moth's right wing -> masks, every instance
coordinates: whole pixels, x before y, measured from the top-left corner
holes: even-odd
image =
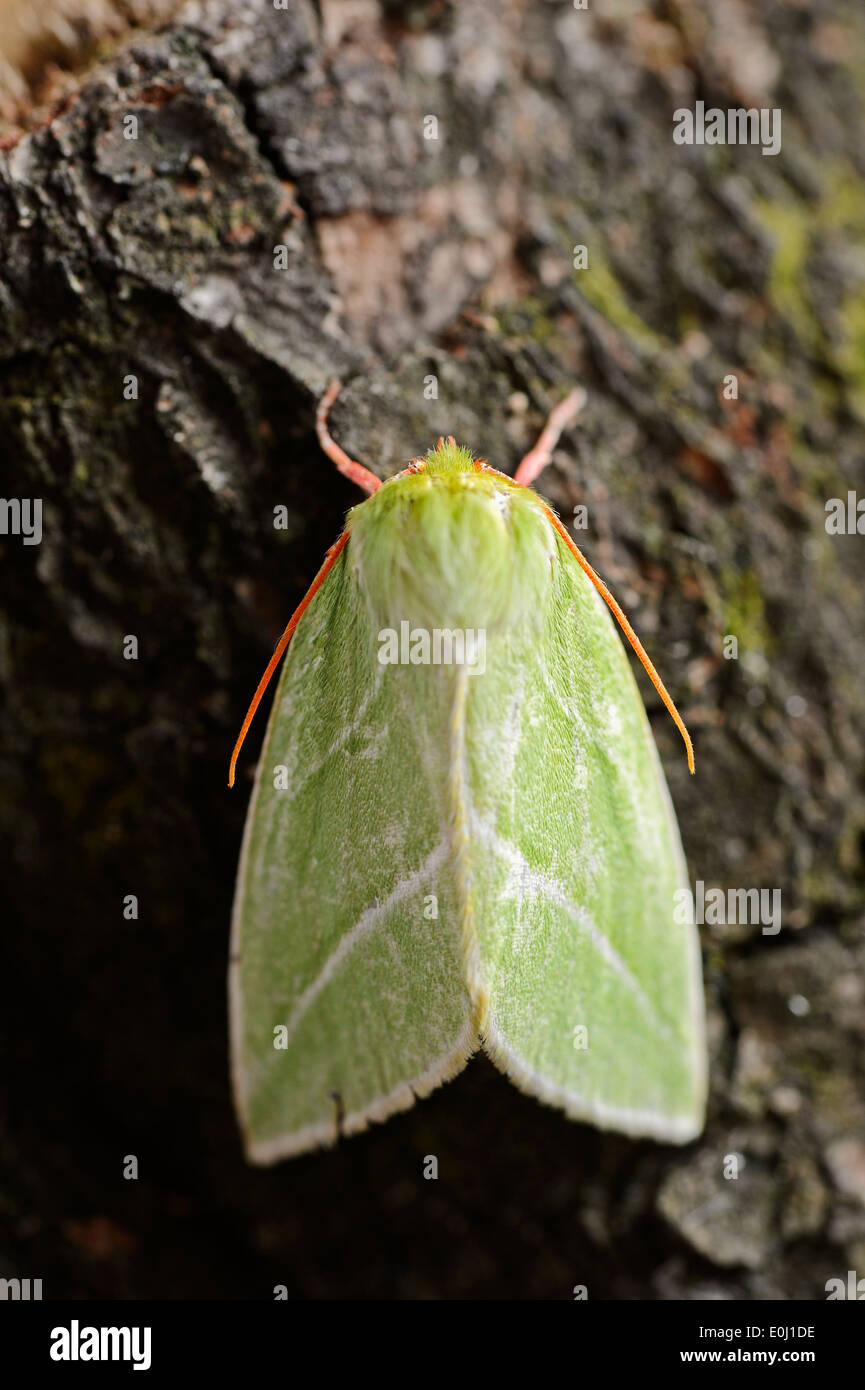
[[[518,1086],[576,1118],[629,1133],[674,1142],[692,1140],[703,1126],[706,1085],[704,1014],[699,942],[686,908],[688,882],[679,833],[645,709],[618,632],[605,605],[560,540],[549,593],[532,630],[515,633],[491,655],[497,679],[480,678],[472,683],[466,730],[476,913],[491,1005],[483,1047]]]

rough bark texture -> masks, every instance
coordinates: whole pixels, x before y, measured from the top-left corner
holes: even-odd
[[[3,1123],[0,1153],[0,1273],[43,1278],[45,1297],[269,1298],[276,1283],[297,1297],[566,1297],[581,1283],[593,1298],[823,1298],[826,1279],[865,1266],[863,537],[826,534],[824,500],[865,488],[865,201],[862,130],[865,17],[856,3],[592,3],[343,3],[239,4],[218,0],[185,8],[169,28],[109,55],[58,113],[0,158],[3,494],[45,499],[43,544],[3,538]],[[591,401],[542,485],[562,514],[587,504],[586,548],[629,612],[696,736],[697,775],[689,780],[676,731],[643,681],[695,881],[783,890],[783,928],[704,927],[713,1084],[707,1133],[684,1152],[594,1132],[522,1096],[482,1059],[420,1106],[333,1150],[259,1172],[244,1165],[227,1087],[224,979],[233,877],[260,723],[234,794],[224,787],[228,752],[269,650],[356,497],[314,444],[313,402],[334,372],[351,380],[332,422],[343,445],[384,477],[445,431],[510,470],[553,400],[579,378]],[[672,111],[695,103],[782,107],[783,151],[673,145]],[[720,398],[725,374],[738,374],[739,400]],[[139,920],[123,920],[123,895],[139,895]],[[123,660],[123,635],[138,636],[139,660]],[[574,244],[587,244],[589,269],[572,269]],[[439,1180],[423,1180],[424,1155],[438,1155]],[[724,1180],[727,1155],[743,1158],[738,1180]],[[121,1176],[127,1154],[139,1157],[139,1181]],[[724,635],[738,637],[738,660],[723,659]]]

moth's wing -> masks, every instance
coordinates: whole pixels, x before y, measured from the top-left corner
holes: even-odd
[[[520,1088],[580,1119],[635,1135],[685,1143],[702,1129],[706,1086],[703,998],[698,937],[681,906],[688,881],[679,833],[643,704],[617,630],[604,603],[559,540],[547,603],[538,614],[534,630],[496,643],[484,676],[471,683],[466,725],[472,827],[475,912],[490,1003],[483,1047]]]
[[[460,1070],[476,1045],[455,923],[458,911],[449,861],[446,751],[450,697],[425,667],[379,666],[377,637],[356,584],[350,541],[297,627],[281,674],[248,814],[234,907],[229,988],[234,1093],[251,1161],[268,1163],[358,1130],[403,1108]]]

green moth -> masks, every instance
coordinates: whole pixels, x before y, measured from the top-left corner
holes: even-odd
[[[688,885],[678,829],[638,688],[608,610],[614,613],[682,733],[693,772],[691,739],[627,619],[550,508],[529,486],[585,398],[576,390],[554,410],[538,443],[510,479],[447,439],[385,483],[343,453],[326,424],[340,383],[333,382],[321,402],[317,423],[322,448],[365,492],[285,631],[252,702],[231,760],[230,785],[241,743],[268,681],[288,646],[249,807],[235,898],[229,980],[233,1086],[249,1160],[266,1165],[382,1121],[458,1073],[479,1047],[523,1090],[577,1118],[636,1136],[686,1143],[703,1128],[706,1076],[702,985],[696,928],[676,920],[676,893]]]

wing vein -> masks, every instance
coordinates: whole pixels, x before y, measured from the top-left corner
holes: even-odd
[[[286,1041],[292,1037],[309,1008],[336,973],[352,950],[386,918],[391,909],[413,893],[445,862],[449,846],[445,838],[428,855],[420,866],[398,882],[386,898],[366,909],[351,928],[342,937],[338,945],[325,962],[315,979],[300,996],[287,1024]]]
[[[556,903],[584,932],[595,949],[662,1034],[672,1037],[672,1031],[660,1016],[651,999],[642,988],[622,957],[595,922],[586,908],[574,903],[561,883],[534,868],[518,848],[499,834],[495,828],[484,821],[472,810],[470,814],[473,834],[498,856],[507,861],[510,867],[519,873],[521,884]]]

